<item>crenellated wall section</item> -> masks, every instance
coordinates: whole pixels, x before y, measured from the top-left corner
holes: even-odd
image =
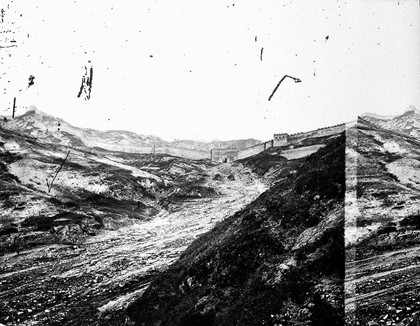
[[[345,129],[345,124],[339,124],[337,125],[321,128],[314,130],[306,132],[303,132],[292,134],[288,136],[287,144],[290,144],[298,142],[306,138],[313,137],[319,137],[328,136],[340,133],[344,131]]]
[[[246,158],[251,156],[256,155],[261,152],[272,147],[273,147],[273,140],[269,140],[269,141],[254,145],[238,152],[237,159],[241,159]]]
[[[178,147],[164,146],[130,146],[105,143],[92,142],[92,144],[85,140],[87,146],[104,148],[108,150],[144,154],[165,154],[197,160],[202,159],[210,159],[219,162],[230,162],[256,155],[270,148],[296,144],[309,137],[314,138],[334,135],[342,132],[346,129],[346,124],[340,124],[332,126],[318,129],[306,132],[302,132],[289,135],[287,134],[275,134],[272,140],[266,141],[241,150],[231,149],[211,149],[210,151],[196,150]]]
[[[314,138],[319,137],[330,136],[338,134],[344,131],[347,126],[344,124],[335,125],[314,130],[306,132],[302,132],[289,135],[284,133],[274,134],[273,139],[269,141],[252,146],[237,152],[237,159],[241,159],[256,155],[265,150],[272,147],[278,147],[290,145],[298,143],[303,140],[307,138]]]

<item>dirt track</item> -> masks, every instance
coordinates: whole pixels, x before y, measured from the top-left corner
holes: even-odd
[[[180,210],[173,213],[163,212],[151,219],[135,225],[101,233],[88,239],[84,244],[75,246],[55,245],[43,246],[17,254],[13,253],[0,257],[0,322],[10,325],[111,325],[128,323],[120,310],[141,294],[155,274],[177,259],[180,253],[200,234],[207,231],[219,221],[235,212],[257,197],[266,188],[259,180],[239,168],[233,168],[225,164],[214,167],[210,173],[235,174],[235,180],[214,181],[209,179],[208,185],[215,188],[221,195],[214,198],[201,199],[185,202]]]

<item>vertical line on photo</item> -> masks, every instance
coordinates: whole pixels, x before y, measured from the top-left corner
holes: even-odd
[[[357,273],[356,258],[356,248],[353,243],[357,233],[357,220],[360,213],[357,202],[357,188],[358,156],[357,152],[358,140],[357,120],[346,124],[346,137],[345,160],[346,189],[345,194],[345,219],[344,228],[345,250],[345,268],[344,291],[345,324],[349,326],[356,325],[356,312],[357,308],[356,295],[356,284],[355,277]]]

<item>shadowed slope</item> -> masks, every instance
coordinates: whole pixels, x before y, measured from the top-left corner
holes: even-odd
[[[344,260],[343,216],[345,175],[344,170],[344,134],[339,138],[331,141],[328,145],[309,157],[294,170],[290,171],[257,199],[245,208],[219,224],[211,231],[205,234],[192,243],[179,260],[153,281],[142,297],[129,307],[129,317],[138,325],[273,325],[277,324],[292,325],[342,325],[344,316],[343,294]],[[288,163],[294,165],[294,161],[282,162],[280,169],[287,168]]]

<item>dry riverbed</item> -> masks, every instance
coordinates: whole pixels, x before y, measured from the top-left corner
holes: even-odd
[[[209,230],[218,222],[229,216],[249,203],[266,189],[265,185],[256,177],[241,167],[232,167],[226,163],[212,168],[211,175],[221,174],[221,180],[209,179],[207,185],[214,188],[221,196],[185,201],[176,212],[161,211],[157,216],[133,225],[110,231],[104,231],[95,236],[89,237],[84,243],[76,245],[46,245],[24,251],[19,254],[10,253],[0,257],[0,323],[8,325],[118,325],[131,324],[124,314],[124,308],[131,302],[140,296],[154,276],[176,260],[184,249],[199,235]]]

